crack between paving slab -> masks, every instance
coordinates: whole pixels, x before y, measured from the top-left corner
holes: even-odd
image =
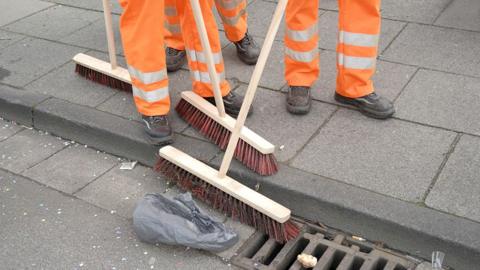
[[[416,68],[414,72],[402,88],[397,95],[396,95],[392,101],[393,104],[394,102],[394,105],[397,100],[402,94],[407,87],[416,75],[420,69],[421,68]]]
[[[455,0],[450,0],[450,2],[444,6],[444,7],[440,13],[439,11],[439,13],[436,17],[431,24],[431,25],[435,25],[435,24],[437,21],[446,10],[451,6],[454,1]]]
[[[427,190],[422,197],[421,201],[426,205],[426,200],[429,194],[434,187],[438,180],[450,157],[454,152],[457,145],[463,135],[462,133],[457,133],[457,134],[450,146],[449,150],[445,154],[444,158],[440,166],[432,180]]]
[[[47,3],[52,3],[52,5],[39,10],[27,15],[28,16],[22,17],[4,25],[1,25],[1,30],[8,31],[8,32],[12,32],[12,31],[4,29],[4,28],[9,26],[24,19],[28,18],[42,12],[46,10],[54,7],[59,5],[56,3],[49,2]]]
[[[291,165],[291,163],[305,148],[320,132],[323,127],[327,125],[327,124],[333,117],[340,108],[338,107],[336,107],[333,112],[329,115],[319,127],[309,138],[301,148],[297,150],[295,154],[290,158],[284,162],[284,164],[289,165]]]
[[[104,172],[100,174],[89,182],[84,185],[73,192],[72,193],[73,197],[74,196],[81,191],[91,184],[95,182],[100,178],[107,174],[107,173],[111,171],[119,165],[118,162],[115,164],[110,168]],[[91,147],[90,149],[92,149]]]
[[[394,42],[400,35],[409,24],[410,23],[406,23],[401,29],[387,45],[378,55],[378,59],[380,56],[381,55],[387,51]]]
[[[68,145],[66,146],[64,145],[63,147],[59,148],[60,149],[56,151],[50,155],[41,160],[26,168],[19,172],[18,174],[23,176],[23,175],[27,170],[31,169],[36,166],[43,162],[48,160],[58,153],[62,151],[68,147]],[[51,136],[50,133],[46,132],[49,134],[41,135],[42,136]],[[37,132],[38,132],[38,130],[34,130]],[[62,140],[63,142],[63,137]],[[52,137],[54,137],[53,135]]]

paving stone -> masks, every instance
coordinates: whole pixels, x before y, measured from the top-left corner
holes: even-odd
[[[377,71],[373,78],[375,86],[376,92],[392,100],[396,98],[413,75],[416,69],[415,67],[392,63],[379,60],[377,62]],[[336,78],[337,74],[336,69],[336,53],[331,51],[323,51],[320,55],[320,74],[319,78],[312,87],[312,98],[329,102],[335,102],[334,95],[336,88]]]
[[[19,173],[28,168],[36,164],[55,153],[63,148],[63,142],[57,138],[32,130],[27,129],[27,130],[22,131],[0,143],[0,168],[6,169],[15,173]]]
[[[23,129],[22,127],[18,125],[13,122],[7,121],[0,118],[0,141],[2,141],[6,139],[15,134]]]
[[[474,76],[480,76],[480,63],[477,56],[480,55],[480,46],[476,45],[480,43],[480,33],[474,33],[460,30],[448,29],[432,26],[425,25],[409,24],[383,54],[382,59],[439,70]]]
[[[42,1],[36,0],[2,0],[0,3],[0,10],[2,11],[2,15],[0,18],[0,26],[10,23],[27,16],[35,13],[41,10],[53,5],[53,4]]]
[[[109,211],[114,211],[119,215],[126,218],[131,218],[136,204],[145,194],[152,193],[164,193],[167,188],[166,182],[163,176],[149,168],[139,165],[132,170],[120,170],[120,164],[74,195],[79,198]]]
[[[320,16],[319,23],[319,31],[320,39],[319,44],[320,48],[330,50],[336,50],[337,41],[338,33],[338,13],[336,12],[328,11]],[[381,28],[381,34],[379,44],[379,52],[383,51],[387,47],[403,28],[406,24],[403,22],[394,21],[383,18]]]
[[[172,127],[175,132],[181,132],[189,125],[179,117],[175,111],[174,107],[180,99],[180,93],[183,91],[191,90],[191,84],[189,72],[184,70],[180,70],[174,73],[169,73],[169,85],[171,101],[171,107],[170,116]],[[141,117],[136,108],[133,99],[132,94],[130,93],[120,91],[108,100],[99,106],[98,107],[99,110],[106,111],[125,118],[141,121]]]
[[[205,269],[233,269],[218,258],[206,252],[186,248],[182,246],[152,245],[141,242],[134,233],[131,221],[82,201],[65,195],[17,176],[12,176],[4,172],[0,172],[1,183],[5,183],[9,191],[1,194],[2,204],[0,224],[2,228],[0,235],[2,242],[0,249],[2,256],[2,263],[13,269],[167,269],[173,269],[196,270],[200,265]]]
[[[57,40],[74,32],[104,17],[101,13],[97,12],[57,5],[37,13],[33,15],[18,21],[5,27],[5,29],[15,32],[48,39]],[[58,23],[60,22],[66,22],[64,23]]]
[[[480,79],[425,70],[420,70],[402,93],[396,103],[397,109],[397,117],[431,125],[460,131],[480,135],[480,102],[480,96],[478,92],[480,85]]]
[[[49,98],[50,97],[39,93],[35,93],[27,91],[14,88],[0,84],[0,117],[28,126],[33,126],[33,115],[32,108],[37,105]]]
[[[52,70],[67,62],[77,53],[83,51],[81,49],[44,40],[29,38],[4,49],[0,51],[0,66],[9,71],[10,75],[0,80],[2,82],[12,85],[22,87]]]
[[[318,134],[293,161],[293,166],[310,172],[342,181],[357,186],[402,199],[417,202],[421,200],[424,193],[428,188],[452,142],[455,137],[455,133],[408,123],[396,120],[382,121],[367,118],[352,110],[340,109]]]
[[[381,7],[382,17],[396,20],[405,21],[425,23],[432,23],[444,9],[449,4],[450,0],[424,0],[420,1],[416,0],[405,0],[401,1],[395,0],[382,0]],[[322,0],[320,3],[320,8],[328,10],[338,10],[338,0]]]
[[[74,0],[44,0],[46,1],[59,4],[87,9],[99,11],[103,11],[103,8],[102,1],[92,0],[80,0],[82,1]],[[122,9],[119,4],[119,1],[115,0],[111,0],[112,8],[112,13],[116,14],[120,14],[122,11]]]
[[[480,2],[475,0],[454,0],[435,22],[435,26],[436,25],[451,27],[468,30],[476,31],[480,31]]]
[[[276,41],[273,45],[263,73],[260,81],[259,86],[276,90],[280,90],[285,83],[284,78],[283,43]],[[254,66],[249,66],[240,61],[236,55],[236,50],[234,45],[230,45],[223,49],[223,53],[225,65],[225,69],[226,77],[232,79],[237,79],[242,82],[249,84],[254,68]],[[256,40],[259,46],[264,43],[262,39],[258,38]]]
[[[0,50],[13,44],[23,39],[25,37],[22,35],[1,30],[0,31]],[[0,78],[1,80],[1,76]]]
[[[430,207],[480,222],[480,209],[475,206],[480,206],[480,186],[478,182],[478,177],[480,174],[480,138],[467,135],[463,135],[458,143],[441,173],[436,183],[427,198],[426,203]]]
[[[116,93],[117,91],[113,89],[96,83],[86,79],[75,72],[75,63],[72,61],[67,64],[26,86],[25,89],[38,92],[43,94],[52,96],[72,102],[77,104],[94,107],[100,104]]]
[[[63,42],[74,45],[88,48],[105,52],[107,52],[107,43],[105,31],[105,25],[104,20],[101,19],[59,40]],[[123,50],[122,46],[121,37],[119,31],[119,16],[113,14],[112,19],[115,41],[116,54],[123,54]]]
[[[68,147],[22,173],[23,175],[28,177],[62,192],[72,194],[94,180],[117,164],[116,157],[96,151],[96,150],[86,148],[79,144],[75,144]]]

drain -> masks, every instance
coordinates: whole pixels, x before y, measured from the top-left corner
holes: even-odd
[[[313,269],[318,270],[414,270],[418,264],[420,262],[412,257],[406,256],[386,248],[381,245],[370,243],[331,229],[322,227],[302,221],[296,220],[302,228],[300,235],[295,239],[283,244],[279,243],[260,232],[257,232],[240,248],[238,254],[231,259],[233,264],[244,269],[275,270],[305,270],[296,259],[298,254],[305,253],[314,256],[318,259],[318,263]]]

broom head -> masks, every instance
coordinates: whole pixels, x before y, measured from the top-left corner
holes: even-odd
[[[291,211],[283,206],[227,176],[220,178],[218,171],[182,152],[171,146],[165,146],[160,149],[159,153],[161,158],[154,169],[161,172],[174,181],[181,189],[189,191],[197,198],[205,202],[214,208],[243,223],[265,232],[271,237],[282,243],[296,237],[299,233],[299,229],[295,223],[290,219]]]
[[[231,133],[235,125],[236,120],[228,115],[224,117],[219,116],[217,108],[200,96],[190,91],[186,91],[181,93],[182,98],[176,106],[176,111],[184,120],[217,145],[223,150],[227,148]],[[278,170],[278,165],[274,155],[275,146],[251,130],[244,126],[241,131],[240,138],[234,153],[234,157],[241,162],[248,168],[256,172],[261,175],[274,175]]]

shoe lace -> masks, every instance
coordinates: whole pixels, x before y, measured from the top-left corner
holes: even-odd
[[[248,33],[249,32],[246,32],[245,37],[241,40],[241,44],[245,46],[248,45],[255,45],[254,41],[250,36]]]
[[[149,120],[150,120],[151,123],[156,124],[154,123],[164,124],[168,124],[168,118],[165,116],[151,116]]]

